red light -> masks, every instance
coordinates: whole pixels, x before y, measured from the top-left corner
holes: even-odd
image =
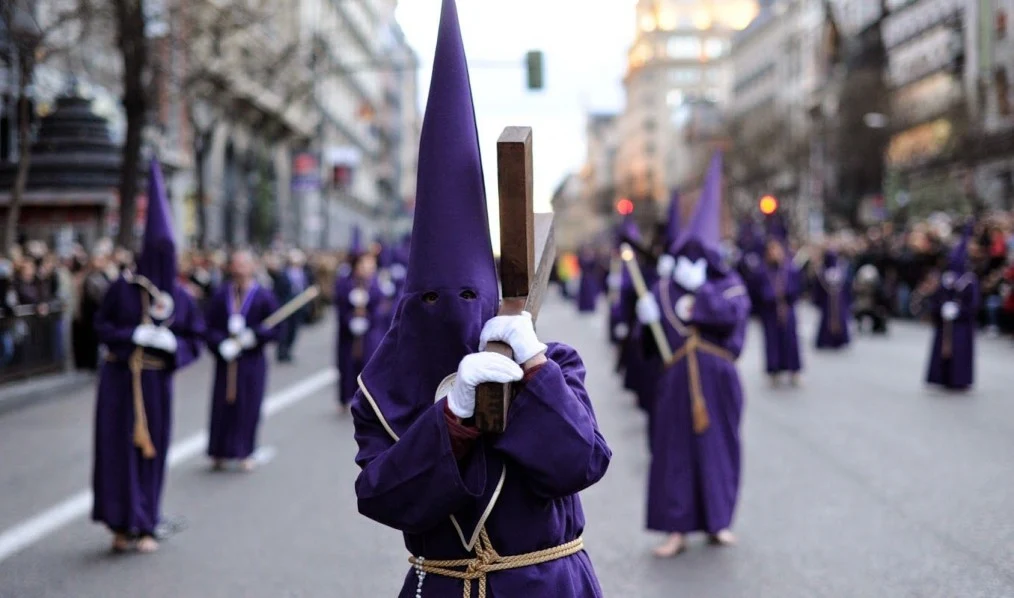
[[[766,195],[760,199],[759,206],[761,212],[766,215],[772,215],[778,210],[778,202],[776,198],[770,195]]]
[[[634,210],[634,205],[632,201],[626,198],[623,198],[618,201],[616,205],[616,209],[619,214],[625,216],[630,215]]]

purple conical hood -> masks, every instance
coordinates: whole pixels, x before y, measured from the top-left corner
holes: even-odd
[[[784,220],[780,214],[776,213],[768,217],[766,224],[768,240],[776,240],[784,245],[788,245],[788,230],[785,224]]]
[[[477,350],[482,325],[497,312],[500,297],[489,233],[481,160],[465,55],[454,0],[443,0],[430,91],[420,138],[417,193],[406,284],[387,334],[360,376],[360,388],[369,405],[363,407],[379,412],[391,434],[401,436],[424,410],[432,409],[438,387],[447,376],[454,373],[463,357]],[[461,521],[469,538],[473,533],[468,522]]]
[[[721,227],[722,179],[722,154],[716,151],[711,160],[702,191],[689,224],[680,234],[677,241],[670,249],[671,255],[678,255],[690,242],[696,242],[702,252],[709,254],[709,261],[713,267],[717,267],[721,260],[716,256],[720,256]]]
[[[406,290],[416,292],[439,288],[473,286],[495,294],[498,288],[489,230],[484,181],[468,70],[455,1],[444,0],[442,8],[429,95],[421,131],[416,198]]]
[[[964,273],[967,269],[968,249],[968,244],[972,234],[974,226],[972,221],[969,221],[963,229],[961,238],[952,250],[949,256],[948,263],[948,270],[960,274]]]
[[[364,253],[364,248],[362,236],[362,231],[359,225],[353,225],[351,233],[351,237],[348,252],[350,258],[356,258]]]
[[[163,291],[172,291],[177,275],[177,260],[175,244],[165,186],[160,165],[154,157],[150,163],[148,180],[147,215],[142,247],[136,263],[137,272],[148,279]]]
[[[682,225],[682,219],[680,197],[678,190],[673,190],[668,208],[666,227],[666,245],[672,245],[678,240]]]

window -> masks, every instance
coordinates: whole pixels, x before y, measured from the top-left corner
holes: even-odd
[[[682,85],[689,85],[699,82],[700,78],[700,70],[693,68],[677,68],[670,70],[670,81],[675,84]]]
[[[698,38],[693,36],[675,35],[669,38],[667,46],[668,54],[671,58],[684,59],[695,59],[699,57],[700,53],[700,42]]]
[[[704,50],[708,59],[715,59],[720,58],[726,54],[727,43],[725,40],[717,38],[710,38],[705,41]]]

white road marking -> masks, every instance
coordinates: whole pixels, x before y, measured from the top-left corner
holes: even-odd
[[[92,490],[82,490],[57,504],[20,523],[0,533],[0,563],[90,512],[93,501]],[[337,380],[337,372],[333,368],[322,371],[267,397],[262,411],[264,419],[270,417],[296,404]],[[172,468],[203,453],[208,441],[207,432],[202,431],[176,442],[171,446],[167,460],[167,467]]]

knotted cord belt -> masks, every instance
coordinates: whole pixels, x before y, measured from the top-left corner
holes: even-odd
[[[165,362],[152,356],[147,355],[142,347],[138,347],[130,355],[127,364],[132,380],[132,397],[135,420],[134,424],[133,439],[134,446],[140,449],[145,459],[153,459],[157,453],[151,438],[144,405],[142,378],[142,371],[157,371],[164,370],[166,366]],[[118,361],[115,355],[109,354],[105,360],[110,363],[117,363]]]
[[[419,578],[419,588],[416,595],[421,595],[422,582],[426,574],[432,574],[464,581],[463,598],[471,598],[471,587],[473,579],[478,582],[478,598],[486,598],[487,586],[486,578],[488,573],[525,567],[550,562],[579,553],[584,549],[583,538],[579,538],[555,547],[519,555],[509,556],[500,556],[492,546],[485,528],[482,528],[475,548],[476,558],[453,560],[429,560],[422,557],[410,557],[409,561],[414,567]]]
[[[667,368],[675,365],[685,358],[687,362],[692,408],[693,425],[695,433],[700,434],[707,430],[710,424],[702,386],[697,352],[701,351],[718,357],[730,362],[736,361],[733,354],[723,348],[708,341],[701,339],[697,331],[694,329],[681,348],[674,353],[672,360],[665,364]]]

